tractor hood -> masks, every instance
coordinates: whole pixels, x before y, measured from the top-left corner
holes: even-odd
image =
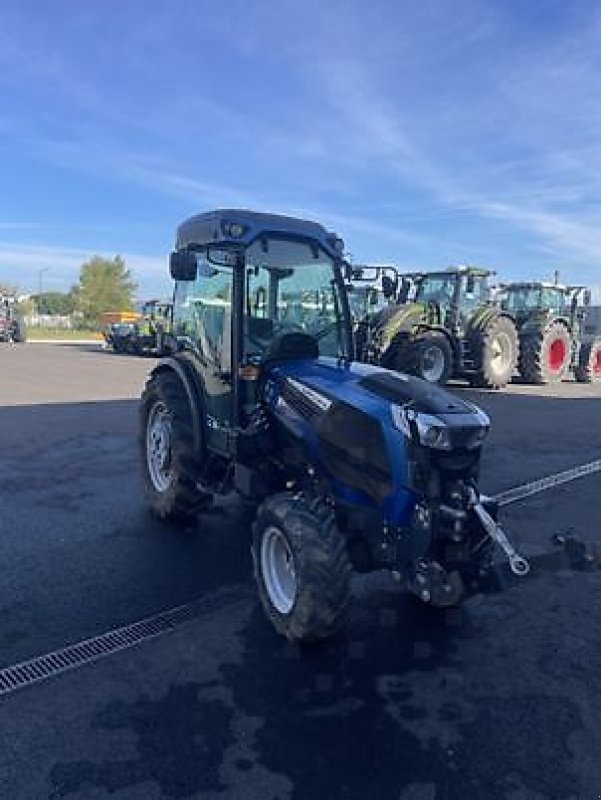
[[[273,406],[284,402],[306,419],[318,420],[341,406],[351,407],[362,414],[377,420],[385,427],[393,426],[408,437],[419,436],[421,444],[438,449],[450,449],[480,445],[489,427],[488,417],[479,408],[439,387],[414,377],[359,363],[343,364],[336,359],[323,357],[313,360],[293,360],[280,363],[270,369],[265,386],[267,404]]]

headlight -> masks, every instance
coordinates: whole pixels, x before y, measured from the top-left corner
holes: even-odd
[[[434,449],[451,450],[452,446],[450,431],[437,417],[422,413],[418,413],[410,409],[404,409],[396,405],[391,405],[393,420],[396,428],[405,434],[408,438],[412,438],[411,423],[415,421],[421,445]]]

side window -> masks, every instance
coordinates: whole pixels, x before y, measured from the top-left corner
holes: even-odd
[[[487,291],[486,286],[483,280],[473,275],[468,275],[463,278],[464,298],[464,304],[470,308],[475,308],[486,303],[487,299]]]
[[[216,372],[225,373],[231,371],[231,315],[232,293],[232,271],[226,268],[216,267],[206,262],[199,262],[197,279],[193,282],[181,282],[176,285],[174,300],[175,306],[174,314],[176,335],[186,336],[194,342],[204,359],[215,368]]]

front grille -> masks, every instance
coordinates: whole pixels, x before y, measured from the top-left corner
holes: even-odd
[[[302,417],[308,421],[313,421],[325,413],[320,409],[304,394],[293,386],[288,381],[284,381],[281,391],[281,395],[284,401],[295,411]]]

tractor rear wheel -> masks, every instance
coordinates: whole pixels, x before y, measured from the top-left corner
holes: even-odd
[[[479,367],[472,381],[473,385],[484,388],[497,389],[505,387],[511,380],[517,369],[519,349],[519,340],[515,324],[510,318],[503,316],[494,317],[479,335],[479,340],[477,347]]]
[[[521,377],[529,383],[538,384],[559,383],[565,378],[570,367],[571,355],[571,335],[565,324],[557,321],[537,333],[528,335],[522,339],[520,355],[519,370]]]
[[[595,339],[582,345],[580,349],[578,364],[575,369],[575,376],[577,381],[583,383],[596,383],[601,382],[601,339]]]
[[[140,410],[140,442],[145,490],[152,511],[161,519],[185,519],[193,516],[211,502],[211,495],[198,489],[196,478],[199,473],[199,464],[193,449],[192,410],[184,389],[177,375],[167,372],[158,372],[151,376],[142,394]]]
[[[349,600],[350,568],[345,539],[336,526],[333,511],[320,499],[286,492],[267,498],[259,508],[253,527],[252,555],[259,596],[266,614],[278,632],[293,641],[314,641],[327,638],[335,634],[343,625]]]
[[[448,339],[441,331],[428,331],[420,334],[415,338],[399,344],[391,365],[391,369],[416,376],[428,382],[445,385],[452,375],[454,358],[451,345]]]

